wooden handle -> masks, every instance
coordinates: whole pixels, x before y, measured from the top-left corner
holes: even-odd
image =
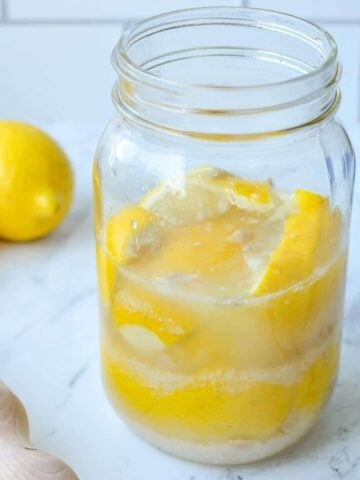
[[[79,480],[75,474],[65,463],[53,456],[45,452],[40,451],[30,445],[29,438],[29,425],[27,416],[24,407],[18,398],[0,381],[0,480]]]

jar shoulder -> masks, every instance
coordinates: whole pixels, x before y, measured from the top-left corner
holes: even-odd
[[[341,122],[336,118],[316,127],[288,135],[248,141],[228,142],[218,142],[167,135],[152,131],[146,131],[129,125],[118,115],[109,123],[102,136],[95,155],[94,177],[103,196],[108,198],[108,203],[116,204],[112,211],[124,205],[136,202],[153,189],[165,184],[185,186],[188,173],[196,169],[207,167],[211,169],[223,170],[238,178],[259,182],[269,182],[282,192],[293,192],[300,189],[316,192],[331,200],[332,205],[339,207],[347,216],[351,202],[355,169],[355,158],[351,142]]]
[[[116,156],[118,161],[127,160],[129,156],[160,154],[160,160],[163,153],[170,155],[181,155],[185,157],[197,156],[204,159],[214,155],[220,155],[225,159],[234,155],[242,156],[250,155],[253,160],[259,159],[263,162],[271,161],[275,158],[282,158],[287,156],[287,161],[299,159],[305,154],[310,158],[314,157],[320,160],[327,157],[340,158],[344,155],[348,156],[350,162],[355,162],[355,157],[352,145],[346,130],[340,119],[336,117],[322,125],[318,125],[314,128],[301,130],[285,135],[254,138],[235,141],[213,141],[207,138],[193,138],[177,136],[136,126],[128,122],[118,113],[108,124],[102,135],[97,148],[96,158],[99,163],[107,162],[110,158]]]

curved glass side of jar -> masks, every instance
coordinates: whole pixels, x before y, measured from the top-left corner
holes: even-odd
[[[181,457],[202,462],[228,465],[258,460],[279,452],[302,437],[317,420],[334,386],[338,369],[350,216],[355,163],[351,144],[331,105],[336,95],[336,80],[327,94],[327,111],[315,120],[293,128],[292,109],[278,116],[279,125],[290,121],[289,128],[281,131],[256,132],[256,113],[245,135],[235,135],[236,122],[218,127],[221,134],[216,135],[216,117],[223,115],[210,109],[206,126],[212,132],[193,134],[173,131],[174,126],[194,126],[177,111],[171,113],[172,129],[137,119],[121,109],[107,128],[98,146],[94,167],[95,220],[101,316],[101,354],[104,385],[115,408],[142,437],[162,449]],[[269,101],[263,91],[262,101]],[[262,125],[271,125],[268,118]]]
[[[229,464],[260,459],[284,448],[305,434],[317,419],[334,385],[338,367],[354,162],[351,147],[341,125],[334,120],[321,128],[292,137],[260,142],[227,144],[164,138],[156,140],[128,127],[119,116],[109,126],[100,144],[94,170],[96,207],[97,248],[102,311],[101,334],[103,374],[107,392],[117,410],[151,443],[182,457],[208,462]],[[207,177],[201,173],[218,170],[227,172],[232,176],[270,188],[285,200],[272,212],[255,208],[249,212],[244,199],[239,222],[221,198],[207,192]],[[253,285],[242,284],[250,266],[254,268]],[[200,192],[189,179],[193,172],[200,172]],[[247,266],[233,254],[233,247],[241,249]],[[176,216],[183,218],[181,225],[176,225]]]

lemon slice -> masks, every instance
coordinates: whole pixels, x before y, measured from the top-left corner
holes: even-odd
[[[220,189],[215,192],[203,185],[183,179],[177,182],[170,182],[159,186],[147,194],[141,202],[141,206],[145,209],[157,215],[166,221],[171,224],[185,224],[197,222],[212,218],[226,212],[230,205],[228,201],[226,193]]]
[[[328,203],[325,198],[317,194],[303,190],[296,190],[294,194],[298,212],[290,215],[285,222],[283,237],[278,246],[271,255],[269,262],[260,280],[252,293],[257,296],[265,294],[272,293],[285,289],[309,277],[316,267],[317,255],[321,246],[322,230],[324,226],[324,222],[329,213]]]
[[[270,182],[263,182],[246,180],[236,176],[224,170],[208,167],[201,167],[190,172],[188,176],[188,182],[200,185],[214,193],[222,193],[226,195],[227,200],[230,205],[236,205],[239,209],[259,211],[268,210],[273,207],[272,188]]]
[[[269,182],[256,182],[245,180],[226,171],[210,167],[202,167],[190,171],[187,176],[179,180],[162,184],[148,193],[140,203],[141,207],[172,223],[192,223],[213,218],[224,213],[233,205],[248,211],[264,211],[273,207],[272,189]]]
[[[149,330],[139,325],[130,325],[126,324],[119,327],[119,332],[122,337],[129,346],[133,349],[139,353],[144,354],[152,354],[159,353],[165,349],[165,345],[156,334]]]

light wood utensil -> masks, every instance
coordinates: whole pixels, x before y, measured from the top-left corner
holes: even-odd
[[[59,459],[45,452],[38,450],[31,445],[29,439],[29,424],[26,412],[24,407],[18,398],[0,380],[0,480],[79,480],[73,471],[63,462]]]

